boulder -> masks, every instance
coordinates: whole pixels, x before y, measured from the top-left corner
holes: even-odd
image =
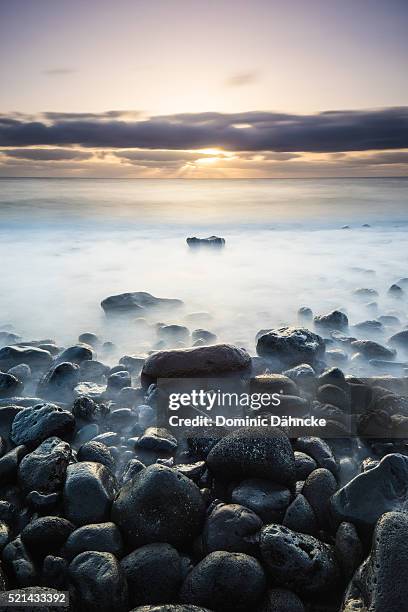
[[[124,547],[121,534],[117,526],[111,522],[92,524],[85,525],[75,530],[73,528],[66,539],[63,551],[65,557],[71,560],[79,554],[86,551],[90,551],[109,552],[119,558],[123,555],[123,551]]]
[[[6,371],[17,365],[24,364],[28,365],[31,370],[45,371],[51,366],[52,360],[51,354],[47,351],[36,347],[18,346],[6,346],[0,349],[0,371]]]
[[[18,395],[22,390],[24,385],[17,377],[10,373],[0,372],[0,398],[12,397]]]
[[[69,440],[72,436],[75,425],[75,418],[72,413],[65,410],[56,405],[49,403],[44,403],[29,407],[24,409],[15,416],[12,426],[11,433],[11,439],[17,445],[24,444],[30,447],[35,447],[48,438],[54,436]]]
[[[199,532],[203,522],[205,509],[203,500],[199,489],[192,481],[175,470],[162,465],[155,464],[143,469],[130,480],[124,484],[114,502],[112,510],[112,519],[120,527],[130,544],[136,547],[155,542],[164,542],[177,546],[189,543]]]
[[[219,248],[225,246],[225,238],[219,237],[215,236],[210,236],[206,238],[189,237],[185,240],[190,248],[205,247],[212,247]]]
[[[145,387],[159,378],[190,377],[213,377],[226,374],[245,373],[251,368],[251,358],[245,350],[229,344],[216,344],[216,345],[182,349],[175,349],[156,352],[149,356],[142,367],[142,382]]]
[[[74,525],[67,520],[57,516],[43,516],[32,521],[25,526],[21,533],[21,538],[27,550],[31,553],[33,557],[44,557],[50,554],[58,553],[61,548],[64,544],[68,537],[75,529]]]
[[[368,340],[356,340],[351,343],[351,347],[354,351],[359,353],[363,355],[366,359],[394,359],[396,355],[396,351],[393,349],[382,345],[374,341]]]
[[[317,328],[321,328],[323,330],[335,330],[342,331],[348,329],[348,318],[346,314],[338,310],[334,310],[327,314],[314,317],[314,323]]]
[[[242,480],[246,478],[257,478],[266,479],[279,484],[290,485],[295,482],[295,464],[293,451],[289,440],[284,432],[276,428],[253,428],[240,429],[222,438],[210,451],[207,457],[207,464],[216,477],[227,480]]]
[[[146,292],[134,292],[110,296],[106,298],[101,302],[101,306],[105,313],[109,315],[132,314],[143,315],[146,311],[158,309],[171,309],[182,306],[183,302],[178,299],[158,298]]]
[[[289,368],[302,364],[306,364],[313,365],[324,357],[325,345],[323,338],[316,334],[304,328],[286,327],[271,330],[258,338],[256,350],[259,356],[275,360],[281,363],[284,367]]]
[[[39,382],[37,388],[37,392],[40,397],[57,401],[66,401],[71,399],[74,387],[78,384],[79,378],[79,366],[69,362],[62,362],[47,372]]]
[[[280,522],[284,515],[286,509],[290,502],[291,494],[288,488],[267,480],[252,478],[240,482],[233,490],[231,494],[231,501],[235,504],[239,504],[248,508],[257,514],[265,523],[276,522]]]
[[[55,362],[56,365],[68,362],[69,363],[79,365],[83,362],[93,359],[94,353],[91,346],[81,343],[67,348],[57,355]]]
[[[32,491],[36,491],[42,493],[47,494],[61,491],[64,483],[68,465],[71,459],[71,449],[69,444],[56,437],[52,437],[47,439],[34,450],[23,458],[20,464],[18,472],[18,481],[23,491],[27,494]]]
[[[206,555],[212,552],[221,550],[231,552],[237,552],[255,555],[257,550],[257,534],[263,525],[262,521],[253,511],[238,504],[225,504],[221,503],[216,505],[206,519],[203,530],[202,537],[203,549]]]

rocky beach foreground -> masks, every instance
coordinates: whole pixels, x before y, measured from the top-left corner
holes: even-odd
[[[252,349],[226,343],[211,328],[211,318],[205,313],[188,313],[181,300],[157,298],[144,291],[110,296],[101,303],[108,325],[144,327],[155,337],[148,351],[125,354],[112,341],[85,330],[72,346],[60,346],[57,339],[34,340],[20,337],[9,325],[0,329],[0,590],[24,589],[25,594],[69,591],[71,611],[86,612],[402,612],[408,609],[408,340],[404,317],[408,278],[390,285],[386,299],[395,300],[394,312],[381,312],[374,289],[358,288],[350,299],[364,302],[368,319],[352,323],[343,309],[315,315],[308,307],[301,307],[294,325],[258,331]],[[308,430],[269,427],[172,429],[158,423],[159,379],[204,379],[214,377],[235,381],[241,392],[279,394],[278,414],[296,416],[311,415],[325,420],[325,428]],[[51,605],[13,609],[59,610]]]

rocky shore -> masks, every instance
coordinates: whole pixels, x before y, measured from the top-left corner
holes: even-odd
[[[108,340],[85,330],[72,346],[61,346],[53,339],[35,340],[19,337],[17,329],[0,328],[0,590],[69,591],[72,612],[404,612],[408,607],[408,380],[405,376],[408,333],[396,315],[377,312],[377,317],[351,325],[345,312],[338,310],[314,316],[309,307],[300,308],[296,325],[258,331],[252,351],[224,342],[209,328],[190,328],[205,317],[192,314],[173,315],[184,307],[181,300],[162,299],[140,292],[107,297],[101,305],[109,321],[146,317],[145,325],[155,330],[156,342],[147,353],[124,355]],[[159,379],[215,378],[230,380],[249,393],[280,394],[279,415],[313,415],[326,420],[325,428],[308,432],[282,428],[198,428],[180,432],[158,425]],[[59,609],[51,605],[40,609],[50,611]]]

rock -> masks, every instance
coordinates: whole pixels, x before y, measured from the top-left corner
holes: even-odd
[[[21,538],[27,550],[31,553],[33,557],[44,557],[50,554],[58,553],[70,534],[75,530],[74,525],[65,519],[57,516],[45,516],[34,520],[24,527],[21,533]]]
[[[18,394],[23,389],[23,385],[21,381],[13,375],[9,373],[1,372],[0,370],[0,398],[10,397]]]
[[[217,376],[225,374],[244,373],[248,371],[251,365],[251,358],[246,351],[229,344],[216,344],[216,345],[182,349],[175,349],[164,351],[159,351],[149,356],[144,364],[142,371],[142,383],[146,387],[158,378],[191,377],[204,377]]]
[[[206,345],[213,344],[217,343],[217,338],[216,334],[213,333],[204,329],[195,329],[192,333],[191,335],[193,343],[199,340],[203,340]]]
[[[16,479],[18,467],[23,457],[27,454],[28,450],[23,444],[12,449],[2,457],[0,459],[0,487],[10,483],[13,483]]]
[[[337,587],[339,582],[339,569],[336,561],[333,547],[320,541],[311,535],[297,533],[280,525],[272,524],[263,528],[260,537],[260,549],[263,560],[273,580],[275,585],[293,590],[301,595],[319,595],[331,591]]]
[[[32,509],[36,512],[42,513],[47,513],[53,511],[57,505],[61,500],[61,494],[59,491],[57,492],[46,494],[40,493],[37,491],[31,491],[26,497],[26,502],[28,507]]]
[[[405,329],[393,335],[389,338],[388,343],[391,347],[395,347],[397,349],[405,351],[405,352],[408,351],[408,329]]]
[[[268,358],[275,359],[281,363],[286,367],[291,367],[306,363],[313,366],[318,360],[323,359],[325,350],[325,345],[323,339],[318,335],[304,328],[284,327],[267,332],[258,338],[256,350],[259,356]]]
[[[312,310],[308,307],[303,306],[298,309],[297,314],[298,318],[301,323],[311,323],[313,319],[313,314]]]
[[[334,385],[327,384],[319,387],[316,398],[318,401],[324,404],[330,404],[339,407],[341,410],[346,411],[350,408],[350,399],[348,394],[346,394],[344,390]]]
[[[69,565],[69,576],[77,591],[80,603],[79,612],[125,612],[128,608],[127,586],[123,571],[115,556],[108,552],[88,551],[78,555]]]
[[[99,435],[100,431],[99,425],[95,423],[90,423],[85,425],[80,429],[78,429],[74,438],[73,443],[76,447],[79,444],[83,444],[90,441],[98,435]]]
[[[180,546],[189,542],[198,534],[204,519],[204,504],[198,487],[189,479],[171,468],[156,464],[145,468],[129,481],[124,484],[114,502],[112,510],[112,519],[122,530],[130,544],[136,547],[144,544],[156,542],[166,542],[175,546]]]
[[[296,594],[288,590],[279,588],[275,588],[268,591],[264,601],[258,612],[306,612],[302,602]]]
[[[79,449],[77,455],[78,462],[93,462],[101,464],[108,468],[112,472],[114,471],[115,463],[114,457],[113,457],[111,452],[107,446],[101,442],[91,440],[82,445]]]
[[[123,371],[118,371],[110,375],[107,380],[107,393],[118,393],[122,388],[131,386],[131,377],[128,371],[122,370]]]
[[[88,360],[81,361],[80,367],[79,374],[81,381],[85,381],[99,383],[103,382],[105,376],[109,371],[109,367],[105,365],[101,362],[96,360]]]
[[[146,311],[158,309],[171,309],[182,306],[183,302],[178,299],[158,298],[146,292],[134,292],[132,293],[125,293],[108,297],[101,302],[101,306],[105,313],[110,315],[131,314],[143,315]]]
[[[231,496],[231,501],[235,504],[239,504],[248,508],[257,514],[265,523],[274,522],[280,522],[284,515],[286,509],[290,502],[291,494],[288,488],[274,483],[268,480],[264,480],[254,478],[241,481],[233,490]]]
[[[139,606],[130,611],[133,612],[213,612],[200,606],[171,604],[166,604],[164,605],[151,605]]]
[[[312,471],[317,468],[317,464],[315,460],[311,457],[305,453],[296,450],[294,454],[295,458],[296,480],[305,480]],[[275,520],[270,522],[276,522]]]
[[[39,382],[37,388],[37,392],[39,396],[56,401],[67,401],[71,399],[74,387],[77,385],[79,378],[79,369],[78,365],[68,362],[62,362],[47,372]]]
[[[81,396],[76,399],[73,404],[72,412],[75,417],[86,421],[90,421],[94,419],[97,415],[98,411],[98,407],[94,400],[89,397],[85,396]]]
[[[256,609],[265,592],[266,582],[263,568],[257,560],[250,556],[240,553],[231,553],[223,551],[217,551],[210,554],[197,564],[185,579],[180,594],[181,602],[207,607],[216,612],[245,612]]]
[[[376,342],[368,340],[356,340],[351,343],[352,349],[356,352],[361,353],[367,359],[394,359],[396,355],[396,351],[393,349],[384,346]]]
[[[317,535],[318,531],[318,527],[317,518],[310,504],[303,494],[298,493],[287,509],[284,517],[282,523],[284,526],[296,532],[313,535]]]
[[[374,533],[371,554],[356,573],[347,591],[340,612],[353,612],[369,610],[371,612],[393,612],[405,610],[408,599],[408,574],[406,560],[408,549],[408,521],[406,513],[396,512],[390,512],[383,515],[378,522]]]
[[[134,375],[139,374],[142,368],[145,361],[145,357],[140,357],[136,355],[124,355],[119,359],[119,364],[123,365],[125,370],[133,374]]]
[[[352,523],[343,522],[339,526],[336,533],[335,546],[336,555],[344,577],[348,580],[350,580],[364,558],[364,554],[363,547],[355,527]]]
[[[313,368],[308,364],[301,364],[283,372],[284,375],[288,377],[295,382],[297,386],[303,389],[308,392],[314,392],[316,385],[316,374]]]
[[[353,326],[354,329],[360,332],[369,333],[375,333],[383,330],[383,326],[380,320],[374,320],[376,319],[372,320],[368,320],[358,323]]]
[[[391,285],[387,292],[390,297],[394,297],[399,298],[403,297],[404,293],[404,291],[399,285],[395,284],[394,284],[392,285]]]
[[[92,346],[93,348],[97,348],[101,343],[100,339],[96,334],[88,332],[86,332],[79,335],[78,340],[80,344],[86,344]]]
[[[335,330],[342,331],[347,329],[349,324],[347,315],[339,310],[333,310],[333,311],[325,315],[316,316],[314,319],[314,323],[316,327],[325,330]]]
[[[389,454],[383,458],[377,466],[365,472],[358,475],[334,494],[331,500],[331,509],[334,520],[338,523],[345,522],[353,523],[363,536],[370,534],[376,522],[384,513],[392,511],[408,511],[408,457],[398,454]]]
[[[71,413],[51,403],[45,403],[26,408],[17,414],[13,422],[11,432],[11,439],[17,445],[24,444],[30,447],[34,447],[38,445],[47,438],[54,436],[69,440],[72,436],[75,425],[75,418]]]
[[[53,555],[49,555],[43,560],[42,575],[42,581],[47,587],[51,587],[60,591],[69,589],[68,578],[68,564],[65,559]]]
[[[86,551],[95,551],[112,553],[115,557],[120,558],[123,554],[124,548],[121,533],[115,524],[111,522],[92,524],[85,525],[75,530],[71,530],[69,536],[66,540],[63,552],[65,557],[71,560],[79,554]]]
[[[378,293],[375,289],[369,288],[359,288],[353,291],[353,295],[358,298],[365,299],[372,299],[378,297]]]
[[[265,393],[272,394],[277,393],[287,395],[295,396],[299,395],[299,391],[295,382],[288,377],[282,374],[263,374],[250,378],[250,393]]]
[[[123,471],[122,478],[122,484],[124,484],[130,480],[146,467],[140,460],[136,459],[130,459],[126,465]]]
[[[181,567],[181,559],[177,550],[168,544],[160,543],[156,543],[143,546],[132,552],[121,560],[121,566],[128,583],[130,605],[135,606],[146,604],[163,604],[177,600],[182,580]]]
[[[8,374],[10,374],[14,376],[20,381],[24,384],[30,379],[32,375],[30,367],[26,364],[22,363],[24,364],[20,364],[13,367],[8,370]]]
[[[106,522],[109,518],[111,506],[116,493],[116,482],[114,477],[110,471],[102,464],[87,461],[69,465],[67,471],[67,476],[63,492],[64,510],[65,517],[77,525]]]
[[[205,238],[189,237],[185,240],[190,248],[205,247],[225,247],[225,239],[221,237],[213,236]]]
[[[333,349],[326,350],[325,357],[328,363],[335,365],[341,365],[345,364],[348,360],[348,356],[346,352],[344,350],[337,348]]]
[[[6,545],[3,551],[2,556],[3,561],[8,570],[9,577],[13,579],[13,581],[17,588],[31,586],[38,584],[39,579],[37,573],[36,568],[23,543],[21,537],[17,537]]]
[[[179,325],[163,325],[158,328],[158,337],[167,343],[175,343],[179,341],[185,342],[190,338],[190,333],[187,327]]]
[[[311,506],[319,522],[322,527],[328,527],[328,522],[330,514],[330,499],[337,489],[337,482],[331,471],[325,468],[318,468],[311,473],[306,479],[302,491],[302,493]]]
[[[36,347],[12,346],[6,346],[0,349],[0,371],[6,371],[13,367],[21,364],[25,364],[29,366],[31,370],[38,370],[42,371],[47,370],[51,366],[52,360],[51,354],[49,352]]]
[[[92,360],[94,355],[93,351],[91,347],[85,344],[78,344],[67,348],[57,355],[55,362],[56,366],[57,365],[67,362],[74,364],[79,365],[83,362],[88,360]]]
[[[325,468],[331,471],[334,476],[337,476],[338,468],[336,461],[330,448],[326,441],[320,438],[314,437],[301,437],[296,440],[296,450],[303,452],[311,456],[317,463],[318,467]]]
[[[207,518],[203,528],[202,539],[203,549],[206,554],[221,550],[231,552],[237,552],[255,555],[257,551],[257,534],[263,525],[262,521],[253,511],[238,504],[226,504],[220,503],[215,506]]]
[[[246,478],[263,478],[279,484],[290,485],[295,482],[295,468],[294,455],[288,438],[281,430],[272,427],[268,428],[254,428],[240,429],[224,437],[212,448],[207,457],[207,464],[216,477],[228,480],[242,480]]]
[[[137,440],[136,446],[139,448],[163,452],[173,452],[177,447],[177,440],[169,431],[164,428],[150,427],[145,430],[143,435]]]
[[[21,461],[18,472],[18,480],[22,489],[26,494],[32,491],[35,491],[47,494],[61,491],[65,478],[67,468],[71,458],[71,450],[69,444],[56,437],[52,437],[44,441],[33,451],[25,456]]]

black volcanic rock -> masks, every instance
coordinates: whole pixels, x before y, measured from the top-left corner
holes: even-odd
[[[237,552],[255,555],[257,548],[257,534],[263,525],[262,521],[253,511],[238,504],[221,504],[215,506],[212,511],[206,519],[203,530],[202,537],[203,548],[206,554],[219,550],[231,552]]]
[[[193,248],[198,247],[221,247],[225,246],[225,238],[215,236],[211,236],[206,238],[188,237],[186,241],[189,247]]]
[[[250,509],[258,515],[265,523],[274,522],[278,522],[282,519],[291,498],[291,494],[288,488],[270,481],[262,479],[252,478],[240,482],[233,490],[231,494],[231,501],[235,504],[239,504]]]
[[[315,326],[324,330],[335,330],[342,331],[348,328],[348,318],[346,314],[338,310],[334,310],[326,315],[319,315],[314,318],[314,322]]]
[[[259,356],[275,360],[279,362],[285,367],[290,368],[302,364],[308,364],[313,365],[324,357],[325,345],[323,338],[316,334],[304,328],[287,327],[283,327],[278,329],[273,329],[262,335],[258,338],[256,350]]]
[[[52,436],[57,436],[64,439],[71,439],[75,424],[75,417],[70,412],[50,403],[45,403],[26,408],[17,414],[13,422],[11,432],[11,439],[16,445],[23,444],[34,447],[46,439]]]
[[[32,491],[36,491],[42,493],[47,494],[61,491],[65,478],[68,465],[71,459],[71,450],[69,444],[56,437],[46,439],[34,450],[23,458],[19,466],[18,475],[18,480],[22,489],[26,494]]]
[[[134,292],[130,293],[126,293],[110,296],[106,298],[101,302],[101,306],[106,314],[120,315],[121,314],[142,314],[147,311],[153,309],[166,309],[183,306],[183,302],[178,299],[158,298],[146,292]]]
[[[0,371],[6,371],[17,365],[26,364],[33,370],[45,371],[51,366],[52,360],[51,354],[47,351],[36,347],[16,346],[7,346],[0,349]]]
[[[129,543],[136,547],[149,543],[164,542],[177,546],[189,543],[199,532],[203,522],[205,509],[203,500],[199,489],[191,480],[178,472],[162,465],[155,464],[144,469],[123,485],[113,504],[112,513],[112,520],[121,528]]]

